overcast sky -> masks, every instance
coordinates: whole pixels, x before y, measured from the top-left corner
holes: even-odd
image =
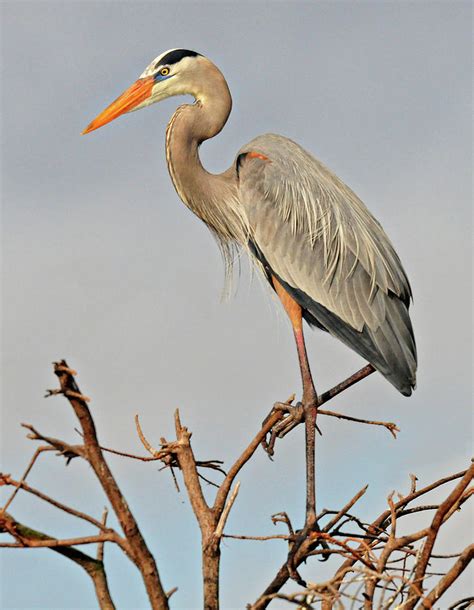
[[[245,266],[236,297],[222,304],[223,270],[216,245],[206,229],[177,198],[166,169],[163,131],[179,100],[172,99],[121,119],[84,138],[79,134],[92,118],[139,76],[153,57],[174,46],[193,49],[211,57],[227,77],[235,106],[225,131],[202,148],[203,163],[212,171],[224,171],[242,144],[268,130],[292,137],[328,165],[360,195],[390,235],[411,280],[414,296],[412,315],[419,351],[418,389],[407,400],[377,374],[334,401],[334,409],[355,415],[398,422],[401,432],[396,442],[385,431],[320,419],[324,435],[318,442],[319,507],[338,508],[366,483],[371,484],[360,509],[368,518],[381,512],[392,489],[407,490],[412,471],[424,482],[464,468],[470,456],[471,436],[471,77],[471,6],[469,2],[376,2],[60,2],[2,2],[3,395],[2,400],[2,470],[19,477],[35,447],[18,424],[28,421],[47,434],[77,443],[71,409],[62,398],[43,400],[44,388],[56,386],[50,362],[63,357],[78,371],[81,389],[89,396],[102,443],[127,451],[141,452],[132,423],[137,412],[152,443],[173,436],[173,410],[179,405],[199,459],[223,458],[228,466],[255,432],[273,403],[301,390],[292,333],[279,306]],[[187,499],[176,492],[168,472],[158,473],[157,466],[110,458],[111,465],[154,552],[166,589],[178,586],[173,608],[194,609],[200,606],[199,535]],[[298,429],[279,444],[273,464],[261,451],[241,475],[242,488],[227,527],[229,533],[264,534],[274,531],[269,515],[284,509],[300,524],[304,508],[304,432]],[[77,566],[45,550],[2,553],[2,608],[96,608],[90,584]],[[242,608],[259,594],[285,556],[284,543],[251,544],[235,541],[223,547],[222,604],[224,609]],[[86,465],[76,460],[66,469],[62,461],[48,454],[31,474],[31,484],[98,517],[105,502]],[[364,365],[358,356],[322,332],[306,333],[317,388],[323,391]],[[18,519],[59,537],[91,531],[20,494],[10,510]],[[112,590],[120,608],[147,608],[147,601],[135,569],[111,549],[107,554]],[[468,517],[460,514],[448,528],[442,549],[456,553],[465,540]],[[314,562],[304,572],[311,581],[323,579],[335,565]],[[452,599],[471,592],[466,573]]]

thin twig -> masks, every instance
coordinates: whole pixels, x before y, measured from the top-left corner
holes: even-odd
[[[231,534],[222,534],[222,538],[228,538],[240,540],[260,541],[281,540],[290,541],[295,537],[291,535],[280,534],[264,536],[235,535]]]
[[[104,556],[104,548],[105,546],[103,542],[102,542],[98,544],[96,558],[97,556],[97,560],[101,561],[103,564]],[[107,520],[108,516],[108,511],[107,507],[104,507],[101,523],[104,528],[106,527]]]
[[[214,534],[216,538],[220,538],[222,536],[225,525],[231,509],[237,497],[240,487],[240,481],[237,481],[235,487],[230,496],[228,501],[225,506],[222,512],[220,517]]]
[[[396,433],[400,431],[396,424],[392,422],[388,422],[373,420],[369,420],[347,415],[332,411],[322,409],[318,409],[318,415],[324,415],[333,417],[344,420],[365,424],[385,427],[395,439],[397,438]]]
[[[213,508],[218,514],[222,511],[224,506],[231,486],[235,478],[240,470],[251,457],[272,428],[284,417],[283,411],[274,411],[267,419],[263,426],[259,431],[251,442],[232,466],[229,470],[217,493]]]
[[[0,517],[8,509],[22,485],[25,482],[28,475],[32,469],[37,459],[41,453],[54,450],[54,448],[48,445],[46,446],[41,446],[36,449],[28,465],[22,476],[15,489],[3,507],[0,511]],[[4,476],[0,472],[0,478],[4,481]]]
[[[30,486],[25,482],[13,480],[9,475],[0,475],[0,479],[3,484],[15,486],[17,489],[21,489],[28,493],[37,497],[63,511],[66,513],[83,520],[87,521],[99,529],[105,531],[109,531],[109,528],[105,527],[101,522],[87,514],[66,505],[60,502],[40,491]]]
[[[366,492],[368,488],[368,485],[366,485],[358,492],[354,496],[336,515],[322,530],[324,532],[329,532],[339,521],[356,503]]]
[[[136,414],[134,418],[136,427],[137,433],[142,444],[155,460],[159,451],[153,448],[144,435],[139,420],[138,414]]]

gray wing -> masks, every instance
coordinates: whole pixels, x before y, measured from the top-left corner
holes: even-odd
[[[408,310],[412,291],[401,263],[382,227],[373,217],[359,198],[327,168],[293,141],[281,136],[268,134],[257,138],[240,150],[236,163],[239,180],[239,198],[249,218],[251,234],[251,249],[265,269],[268,276],[275,275],[303,308],[303,315],[308,322],[330,332],[370,362],[403,394],[410,395],[416,380],[416,347]]]

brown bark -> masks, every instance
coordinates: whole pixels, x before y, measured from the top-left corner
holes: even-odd
[[[69,559],[84,569],[92,580],[99,606],[101,610],[115,610],[115,606],[111,596],[108,584],[103,562],[88,555],[70,546],[56,546],[57,540],[53,537],[37,530],[31,528],[15,520],[12,516],[7,513],[3,513],[0,518],[0,529],[8,532],[21,542],[18,548],[33,547],[39,547],[41,543],[49,543],[48,548],[57,553]],[[77,542],[72,541],[72,544],[77,544]]]
[[[210,539],[203,539],[202,560],[203,592],[203,606],[204,610],[218,610],[219,606],[219,593],[220,571],[220,540],[214,537],[211,532]]]
[[[456,487],[440,506],[436,512],[430,527],[424,544],[422,550],[421,556],[417,563],[412,585],[410,591],[412,597],[411,601],[407,604],[407,610],[412,610],[423,593],[423,583],[427,566],[440,528],[449,512],[451,512],[474,477],[474,464],[473,462]]]
[[[275,438],[286,417],[291,400],[276,404],[258,432],[226,474],[217,460],[197,461],[190,443],[191,433],[181,424],[179,413],[175,414],[176,441],[160,440],[161,448],[157,450],[147,441],[137,421],[138,436],[152,457],[145,458],[101,447],[87,403],[89,399],[82,395],[75,381],[75,374],[63,360],[54,366],[61,388],[49,394],[65,394],[81,424],[83,445],[71,445],[61,440],[43,435],[28,424],[29,438],[48,443],[37,449],[20,481],[0,474],[0,484],[16,488],[0,512],[0,530],[13,536],[16,542],[0,544],[11,548],[44,547],[59,553],[80,565],[93,581],[99,605],[102,610],[114,610],[103,562],[104,542],[115,542],[140,569],[152,610],[169,610],[168,595],[163,590],[156,565],[127,503],[104,458],[104,451],[144,461],[161,460],[165,467],[169,467],[177,484],[173,469],[179,468],[201,533],[202,550],[203,610],[219,610],[220,544],[223,537],[260,541],[280,539],[290,544],[287,558],[265,590],[248,610],[264,610],[274,599],[285,600],[309,610],[317,603],[324,610],[332,610],[345,598],[364,606],[365,610],[393,605],[390,596],[401,595],[403,609],[431,608],[466,568],[474,554],[474,546],[466,547],[445,575],[430,571],[431,559],[449,557],[432,553],[440,529],[474,493],[468,486],[474,475],[474,464],[467,470],[439,480],[421,489],[416,489],[416,477],[412,474],[410,492],[394,503],[392,493],[388,499],[389,508],[369,525],[354,516],[352,509],[368,488],[361,489],[339,510],[323,510],[317,517],[318,528],[305,527],[302,531],[293,527],[286,512],[272,516],[273,524],[281,522],[287,525],[288,535],[259,536],[231,535],[224,533],[226,522],[237,496],[240,484],[235,477],[272,432]],[[120,523],[124,537],[106,526],[106,514],[101,521],[58,501],[26,483],[26,478],[40,454],[53,449],[68,460],[78,457],[88,461],[105,492]],[[19,489],[77,518],[87,521],[98,529],[98,534],[59,540],[18,523],[6,511]],[[298,575],[298,566],[314,555],[326,558],[336,555],[344,559],[333,577],[324,583],[307,586]],[[435,511],[430,526],[397,537],[397,521],[407,515]],[[319,397],[318,407],[374,371],[370,364]],[[435,489],[456,479],[461,479],[441,504],[411,505],[414,501]],[[318,408],[319,414],[387,428],[394,436],[398,429],[393,423],[362,419]],[[199,472],[200,468],[210,468],[225,475],[221,485],[209,481]],[[202,488],[203,479],[218,488],[213,505],[208,504]],[[279,591],[291,578],[304,587],[300,592],[285,594]],[[97,543],[97,558],[93,558],[73,546]],[[424,577],[442,576],[428,594],[423,595]],[[365,585],[364,597],[347,593],[356,579]]]
[[[162,586],[155,561],[147,546],[136,521],[106,461],[99,444],[95,426],[87,404],[87,399],[82,395],[74,377],[74,372],[68,366],[65,360],[54,364],[54,371],[59,380],[61,391],[68,399],[80,423],[83,435],[86,458],[92,467],[114,510],[128,543],[129,555],[140,570],[151,605],[153,610],[169,610],[168,598]]]
[[[474,558],[474,543],[465,548],[458,559],[451,568],[440,580],[437,584],[420,602],[421,607],[426,608],[432,608],[433,606],[462,573]]]

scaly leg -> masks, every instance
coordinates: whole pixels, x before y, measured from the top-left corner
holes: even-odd
[[[311,373],[305,345],[302,323],[302,311],[300,306],[281,285],[275,277],[272,277],[273,285],[291,321],[295,338],[297,349],[302,380],[303,390],[302,404],[305,424],[306,452],[306,519],[305,528],[312,528],[316,522],[315,466],[315,440],[318,399]],[[284,433],[296,425],[294,421],[285,426]]]

